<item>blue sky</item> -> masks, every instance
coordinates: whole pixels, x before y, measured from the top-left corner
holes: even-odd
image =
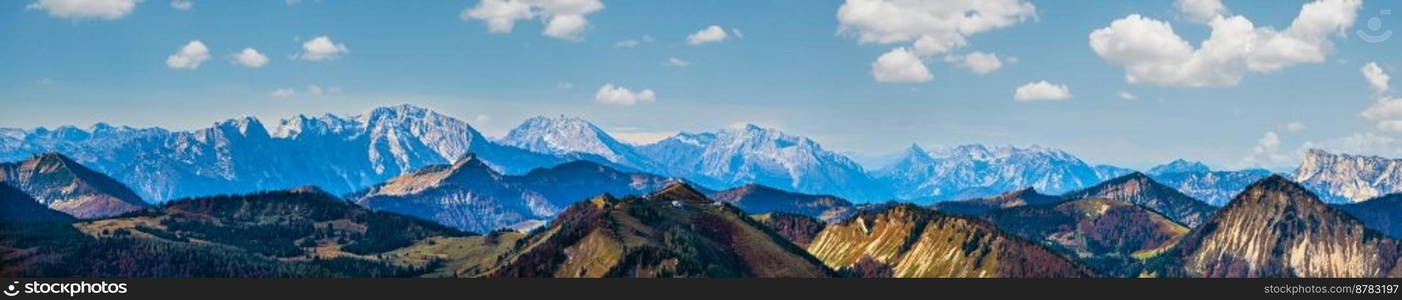
[[[166,0],[23,0],[0,5],[0,126],[25,128],[71,124],[85,127],[95,122],[190,129],[237,116],[254,115],[268,122],[300,113],[355,114],[380,105],[414,103],[466,120],[489,134],[499,135],[529,116],[563,114],[583,117],[622,137],[640,141],[680,131],[708,131],[750,122],[813,138],[829,149],[871,156],[899,151],[914,142],[925,146],[979,143],[994,145],[1042,145],[1066,149],[1091,162],[1143,168],[1179,157],[1200,160],[1219,168],[1259,166],[1278,168],[1296,164],[1301,147],[1393,156],[1402,155],[1401,129],[1387,126],[1401,117],[1388,111],[1392,92],[1371,86],[1361,69],[1371,61],[1384,73],[1396,73],[1402,58],[1401,36],[1376,43],[1363,40],[1356,31],[1369,29],[1369,18],[1379,18],[1380,32],[1402,29],[1402,15],[1380,13],[1396,3],[1323,0],[1347,8],[1330,11],[1352,18],[1322,34],[1297,38],[1323,46],[1320,55],[1272,65],[1269,53],[1246,53],[1214,61],[1217,65],[1188,70],[1184,61],[1158,60],[1136,48],[1093,49],[1091,34],[1135,14],[1167,25],[1193,48],[1200,48],[1215,28],[1187,5],[1217,1],[982,1],[963,15],[996,16],[1004,6],[1030,9],[994,25],[961,23],[955,39],[920,24],[888,24],[942,5],[959,6],[963,1],[908,3],[901,1],[651,1],[547,0],[565,4],[602,4],[581,15],[587,23],[559,37],[544,34],[552,17],[572,13],[543,5],[525,6],[536,16],[515,20],[510,32],[491,31],[487,21],[463,15],[484,4],[477,1],[175,1],[191,5],[183,10]],[[863,35],[927,34],[941,41],[963,39],[960,45],[911,57],[930,74],[882,83],[873,64],[898,48],[920,53],[916,39],[867,40]],[[1287,33],[1308,1],[1227,1],[1214,14]],[[167,64],[170,57],[194,39],[206,46],[208,57],[196,66]],[[979,74],[958,60],[974,52],[997,54],[1002,67]],[[345,48],[318,60],[308,59],[303,44],[320,37]],[[838,12],[843,6],[893,8],[867,19],[843,19]],[[233,63],[232,54],[251,47],[268,59],[257,69]],[[1142,41],[1139,22],[1112,29],[1126,34],[1104,42],[1122,46]],[[726,32],[726,39],[693,46],[687,37],[713,25]],[[1044,80],[1053,88],[1021,100],[1014,96],[1019,87]],[[1173,70],[1184,77],[1145,72],[1137,82],[1126,80],[1132,66]],[[599,90],[606,84],[627,89],[631,99],[601,97]],[[1203,82],[1203,77],[1241,72],[1235,82]],[[116,9],[63,4],[118,4]],[[1273,45],[1260,38],[1253,48],[1271,50]]]

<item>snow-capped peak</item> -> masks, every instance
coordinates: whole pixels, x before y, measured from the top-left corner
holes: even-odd
[[[1174,173],[1183,173],[1187,172],[1200,173],[1210,172],[1211,170],[1206,164],[1195,161],[1189,161],[1182,159],[1176,159],[1176,160],[1154,167],[1148,170],[1148,174],[1155,175]]]
[[[542,153],[561,155],[577,153],[597,155],[610,161],[622,163],[630,160],[628,147],[615,139],[593,124],[581,118],[562,116],[553,118],[538,116],[527,119],[522,124],[508,132],[499,142],[504,144]]]

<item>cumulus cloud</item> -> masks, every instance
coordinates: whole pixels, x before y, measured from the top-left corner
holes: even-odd
[[[912,52],[905,47],[894,49],[880,56],[876,61],[872,63],[871,70],[873,76],[877,82],[888,83],[917,83],[930,81],[933,77],[925,65],[923,61]]]
[[[209,51],[205,44],[198,40],[193,40],[184,45],[175,53],[168,56],[166,63],[168,67],[175,69],[187,69],[192,70],[196,69],[205,61],[209,58]]]
[[[1068,87],[1064,85],[1053,84],[1044,80],[1042,81],[1025,84],[1016,89],[1014,95],[1014,100],[1020,102],[1043,101],[1057,101],[1066,100],[1072,97]]]
[[[1223,16],[1229,13],[1226,7],[1222,4],[1220,0],[1179,0],[1175,2],[1175,6],[1186,19],[1194,22],[1205,23],[1218,16]]]
[[[231,60],[233,64],[251,68],[260,68],[266,64],[269,60],[265,55],[252,48],[246,48],[230,56]]]
[[[1279,134],[1273,131],[1268,131],[1260,138],[1252,149],[1251,153],[1244,158],[1240,164],[1244,167],[1263,167],[1268,168],[1275,167],[1291,163],[1293,160],[1291,154],[1281,151],[1281,140]]]
[[[894,43],[915,42],[914,48],[922,55],[940,54],[965,45],[969,36],[991,30],[1010,26],[1035,16],[1036,10],[1031,3],[1019,0],[941,1],[909,0],[847,0],[838,10],[839,34],[855,37],[860,43]]]
[[[26,6],[26,9],[46,11],[51,16],[70,19],[90,19],[113,20],[122,18],[130,14],[141,0],[39,0]]]
[[[1360,70],[1377,96],[1375,103],[1360,113],[1363,118],[1377,122],[1377,128],[1381,131],[1402,133],[1402,99],[1395,98],[1388,94],[1389,88],[1390,75],[1385,72],[1374,62],[1369,62]]]
[[[1135,14],[1113,21],[1109,26],[1095,30],[1089,36],[1090,48],[1103,59],[1125,68],[1127,82],[1138,84],[1196,87],[1237,85],[1248,73],[1269,73],[1297,64],[1323,62],[1332,50],[1330,35],[1340,34],[1354,22],[1362,0],[1318,0],[1304,5],[1297,16],[1288,28],[1280,31],[1270,27],[1256,27],[1247,17],[1218,15],[1206,21],[1212,32],[1197,48],[1173,31],[1170,23]]]
[[[350,51],[344,44],[336,43],[327,36],[319,36],[302,43],[302,52],[293,57],[295,58],[310,61],[316,61],[333,60]]]
[[[1365,64],[1361,71],[1376,94],[1383,94],[1389,92],[1390,76],[1375,62],[1370,62]]]
[[[721,27],[716,25],[712,25],[687,36],[687,43],[691,45],[699,45],[707,43],[718,42],[726,40],[728,36],[727,32]]]
[[[905,0],[847,0],[839,8],[837,14],[839,25],[838,34],[854,38],[861,44],[874,43],[883,44],[910,43],[909,47],[902,51],[924,58],[948,53],[967,44],[970,36],[996,29],[1008,27],[1035,17],[1036,9],[1031,3],[1020,0],[943,1]],[[1000,60],[995,66],[985,56],[973,59],[983,59],[977,67],[967,61],[970,56],[965,55],[963,65],[978,73],[980,69],[991,73],[1003,64]],[[918,68],[908,66],[908,75],[929,74],[923,65]],[[874,65],[881,64],[881,58],[889,58],[896,50],[882,55]],[[898,81],[903,82],[923,82],[929,79]],[[878,82],[893,82],[884,80],[878,78]],[[914,76],[918,78],[930,76]],[[879,73],[873,70],[874,75]]]
[[[595,96],[595,100],[604,104],[620,106],[630,106],[641,103],[650,103],[655,101],[655,93],[650,89],[645,89],[636,93],[624,87],[615,86],[612,84],[606,84],[597,91]]]
[[[462,20],[480,20],[486,22],[490,33],[510,33],[513,29],[516,22],[520,20],[541,19],[547,23],[541,34],[554,38],[573,41],[582,40],[582,33],[590,26],[586,16],[605,8],[600,0],[480,0],[477,5],[466,9],[459,15]]]
[[[977,52],[973,52],[963,56],[959,61],[959,64],[964,67],[969,69],[973,73],[981,75],[987,74],[995,71],[999,69],[1003,66],[1003,63],[997,55],[992,53]]]
[[[668,59],[667,64],[671,66],[680,67],[686,67],[691,65],[692,63],[688,61],[676,57],[672,57]]]
[[[171,7],[177,10],[183,11],[187,11],[193,8],[193,2],[189,0],[173,0],[169,3]]]

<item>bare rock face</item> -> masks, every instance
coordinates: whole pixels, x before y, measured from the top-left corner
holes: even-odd
[[[1091,271],[1035,243],[1003,233],[991,224],[977,219],[942,214],[912,205],[896,205],[879,212],[865,212],[845,222],[828,226],[808,246],[808,251],[830,267],[851,275],[881,277],[1021,277],[1043,278],[1062,277],[1091,277]]]
[[[1280,176],[1272,176],[1255,183],[1201,226],[1190,232],[1178,247],[1183,276],[1207,277],[1402,277],[1402,268],[1398,267],[1402,249],[1398,242],[1377,231],[1369,229],[1352,217],[1322,202],[1312,193]]]
[[[1342,203],[1359,202],[1392,193],[1402,192],[1402,159],[1389,159],[1381,157],[1329,153],[1321,150],[1309,150],[1300,166],[1293,175],[1293,179],[1305,187],[1320,194],[1324,201],[1332,203]]]
[[[642,197],[615,198],[605,195],[571,205],[548,227],[535,231],[504,256],[506,263],[490,273],[490,277],[720,277],[809,278],[828,277],[833,273],[820,262],[778,234],[752,219],[733,206],[708,199],[700,192],[684,184],[672,184],[658,192]]]
[[[34,156],[25,161],[0,164],[0,184],[9,184],[27,193],[40,203],[52,209],[80,218],[98,218],[112,216],[140,209],[149,206],[130,189],[113,179],[90,169],[62,155],[55,153],[48,153]]]

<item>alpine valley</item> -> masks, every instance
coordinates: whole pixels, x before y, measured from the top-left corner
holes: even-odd
[[[489,137],[463,121],[416,105],[379,107],[356,115],[301,115],[269,123],[248,116],[189,131],[107,125],[0,130],[0,276],[23,277],[826,277],[1402,277],[1402,160],[1309,150],[1299,168],[1284,175],[1261,169],[1223,170],[1180,158],[1142,171],[1084,161],[1068,151],[1042,146],[911,146],[886,164],[872,169],[807,137],[749,124],[711,132],[684,132],[647,144],[626,143],[585,119],[565,116],[531,118],[499,137]]]

